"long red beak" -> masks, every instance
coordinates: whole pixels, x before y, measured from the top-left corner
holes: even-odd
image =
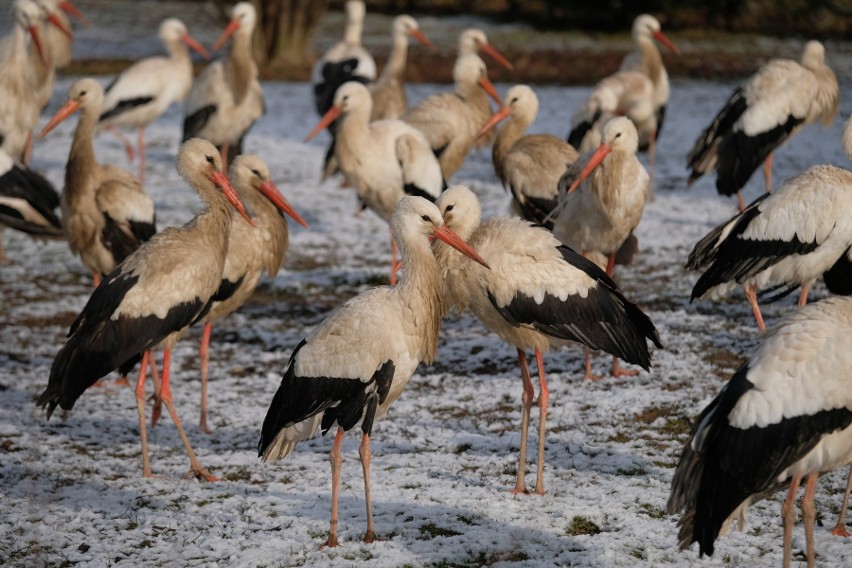
[[[337,106],[332,106],[321,119],[320,121],[304,140],[306,143],[312,139],[335,120],[342,114],[342,108]]]
[[[239,20],[232,19],[227,26],[220,36],[214,44],[211,50],[215,53],[228,39],[240,26]]]
[[[38,135],[36,139],[41,139],[48,133],[53,130],[56,126],[77,111],[79,107],[79,103],[70,99],[59,109],[49,121]]]
[[[260,185],[261,192],[280,210],[288,215],[305,228],[309,228],[309,226],[305,220],[300,216],[292,206],[284,197],[273,182],[269,181]]]
[[[409,34],[416,40],[426,47],[430,49],[433,53],[437,52],[437,49],[433,43],[419,30],[415,29]]]
[[[489,44],[482,45],[481,51],[485,53],[502,65],[508,69],[513,70],[513,66],[505,57]]]
[[[73,34],[71,30],[64,27],[63,22],[54,14],[52,13],[47,16],[47,20],[55,27],[57,28],[70,39],[73,39]]]
[[[483,266],[490,269],[490,267],[487,263],[476,251],[473,247],[445,226],[440,226],[434,230],[433,235],[437,238],[446,243]]]
[[[205,59],[210,60],[210,53],[198,42],[188,34],[184,34],[180,39],[182,41],[191,49],[202,55]]]
[[[493,127],[506,118],[511,115],[511,109],[508,107],[502,107],[497,111],[496,111],[484,125],[480,129],[477,133],[475,138],[478,138],[482,136]]]
[[[219,187],[226,198],[234,208],[250,225],[255,226],[255,222],[248,213],[243,203],[239,197],[237,192],[225,174],[219,171],[215,171],[208,178]]]
[[[478,83],[492,98],[496,103],[502,107],[503,103],[502,100],[491,82],[488,78],[483,76],[479,79]]]
[[[574,192],[582,182],[604,159],[612,151],[612,147],[605,144],[601,144],[590,157],[586,165],[578,177],[573,183],[568,190],[568,193]]]
[[[44,52],[42,44],[36,26],[30,26],[28,30],[32,38],[37,52],[41,61],[44,65],[48,65]]]
[[[674,53],[679,56],[682,55],[680,51],[672,41],[660,31],[654,31],[652,34],[655,39],[664,45]]]
[[[90,21],[69,1],[65,0],[59,3],[59,7],[65,12],[75,18],[79,21],[85,26],[90,26]]]

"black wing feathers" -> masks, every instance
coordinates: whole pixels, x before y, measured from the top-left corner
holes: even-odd
[[[190,115],[186,116],[184,120],[182,142],[197,137],[213,114],[217,111],[217,105],[211,104],[200,108]]]

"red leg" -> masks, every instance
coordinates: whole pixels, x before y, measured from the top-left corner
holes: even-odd
[[[809,291],[810,283],[803,285],[798,302],[798,306],[800,307],[804,306],[807,302],[807,298]]]
[[[340,478],[340,474],[342,462],[342,456],[341,449],[345,431],[339,427],[329,456],[332,474],[331,517],[330,523],[329,536],[326,542],[323,546],[331,547],[335,547],[339,544],[337,535],[338,521],[338,509]]]
[[[796,476],[791,480],[791,484],[786,498],[782,505],[781,511],[784,527],[784,543],[783,564],[784,568],[789,568],[791,564],[792,550],[792,537],[793,527],[795,520],[795,497],[801,481],[801,477]]]
[[[547,411],[549,396],[549,392],[546,381],[542,355],[539,349],[535,349],[538,371],[540,387],[539,400],[540,415],[539,438],[537,473],[537,479],[535,493],[541,496],[545,494],[543,474],[545,455],[546,423]]]
[[[396,242],[391,235],[391,250],[392,256],[391,261],[391,265],[390,284],[395,285],[397,281],[396,274],[400,266],[397,261],[398,255],[398,246]]]
[[[152,373],[152,378],[154,382],[154,393],[152,396],[153,402],[151,422],[152,429],[158,421],[162,411],[162,382],[158,373],[154,355],[152,350],[150,358],[150,365]]]
[[[745,204],[743,196],[741,191],[738,191],[736,195],[737,195],[738,207],[738,209],[741,213],[745,208]]]
[[[208,375],[209,351],[209,345],[212,327],[212,323],[208,322],[203,326],[202,338],[199,350],[199,354],[201,370],[201,404],[200,427],[203,432],[207,434],[212,434],[213,430],[209,428],[207,423]]]
[[[815,561],[814,540],[814,531],[815,511],[814,498],[819,472],[813,472],[807,476],[805,493],[802,500],[802,510],[805,528],[806,540],[806,556],[808,568],[814,568]]]
[[[145,392],[144,387],[150,351],[143,352],[140,370],[135,391],[139,421],[140,433],[140,438],[142,450],[143,466],[143,477],[152,478],[152,473],[149,460],[147,438],[147,430],[145,416]]]
[[[93,283],[95,288],[96,288],[100,285],[101,281],[101,277],[99,272],[95,271],[93,274]]]
[[[585,371],[583,379],[583,382],[592,381],[597,381],[602,380],[600,376],[596,375],[592,372],[591,357],[591,353],[589,347],[584,347],[585,359]]]
[[[133,162],[135,157],[134,152],[133,145],[129,141],[125,135],[116,127],[112,125],[108,125],[107,129],[119,138],[120,143],[124,146],[129,162]]]
[[[223,172],[227,174],[228,170],[228,160],[229,146],[228,144],[224,144],[221,149],[220,153],[222,161]]]
[[[518,349],[518,356],[522,374],[523,387],[522,402],[523,406],[522,413],[522,425],[520,445],[520,450],[515,488],[511,492],[515,494],[524,494],[528,493],[525,481],[526,457],[529,423],[534,392],[524,350]]]
[[[624,376],[637,376],[639,373],[639,371],[635,369],[622,369],[620,366],[620,360],[617,356],[613,356],[612,369],[612,376],[617,378]]]
[[[771,192],[772,165],[773,159],[773,155],[774,154],[770,153],[764,162],[763,169],[766,191],[767,193]]]
[[[847,480],[847,484],[837,523],[831,533],[837,536],[847,537],[852,536],[852,533],[846,530],[845,521],[850,495],[852,492],[852,467],[850,467],[849,475]]]
[[[609,254],[606,270],[607,276],[612,277],[614,273],[615,261],[616,255],[616,251],[614,251]]]
[[[137,141],[139,160],[139,177],[140,182],[144,182],[145,178],[145,173],[146,161],[145,156],[144,133],[145,128],[143,127],[138,129],[137,136]]]
[[[359,449],[359,453],[362,463],[364,481],[367,519],[367,530],[363,539],[365,543],[371,543],[377,540],[374,528],[373,519],[370,486],[370,465],[371,461],[370,442],[370,434],[364,433],[362,437],[362,441]]]
[[[757,302],[756,295],[756,288],[752,285],[745,288],[745,292],[747,299],[753,310],[754,315],[757,321],[760,331],[765,331],[765,325]]]

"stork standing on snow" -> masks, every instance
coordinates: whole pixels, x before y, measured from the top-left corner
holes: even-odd
[[[107,86],[102,112],[98,122],[118,134],[124,144],[129,160],[133,160],[133,147],[115,127],[121,125],[137,128],[137,141],[139,161],[139,179],[144,180],[145,165],[144,134],[145,128],[165,112],[173,102],[183,101],[192,86],[193,68],[189,48],[209,59],[206,49],[190,36],[184,23],[176,18],[169,18],[162,21],[159,27],[159,35],[168,53],[168,57],[150,57],[138,61],[120,73],[111,84]]]
[[[765,328],[757,301],[758,291],[783,289],[778,298],[801,286],[799,305],[804,305],[811,284],[840,261],[843,268],[848,269],[848,263],[842,263],[852,246],[852,171],[830,165],[817,165],[787,180],[771,194],[763,194],[740,213],[717,227],[695,245],[686,265],[689,269],[705,269],[693,289],[691,298],[718,298],[739,287],[743,287],[761,331]],[[852,118],[845,123],[843,138],[844,150],[852,160]]]
[[[447,307],[470,308],[483,324],[517,349],[523,380],[523,406],[521,444],[515,493],[526,493],[525,473],[527,436],[534,392],[524,350],[534,349],[538,369],[540,389],[539,399],[540,417],[536,494],[545,494],[543,474],[548,392],[542,357],[550,348],[578,342],[595,349],[601,349],[647,369],[651,366],[646,340],[651,340],[657,347],[661,347],[658,333],[650,319],[636,306],[624,298],[616,284],[593,263],[563,245],[548,231],[517,218],[493,217],[481,223],[481,208],[476,195],[465,186],[456,186],[445,191],[436,203],[448,228],[470,243],[490,266],[490,270],[480,269],[471,263],[466,263],[440,243],[435,244],[438,261],[443,271],[447,288]]]
[[[720,393],[698,417],[673,478],[668,510],[672,514],[683,512],[678,539],[682,549],[698,541],[700,554],[713,555],[715,538],[727,532],[732,521],[738,519],[741,529],[747,509],[752,503],[790,485],[781,510],[784,527],[784,567],[790,566],[795,515],[794,500],[801,481],[806,480],[802,508],[805,525],[807,564],[814,567],[814,496],[818,475],[852,462],[852,298],[830,298],[795,311],[767,334],[751,359],[736,372]]]
[[[758,166],[763,162],[766,191],[771,189],[772,152],[805,126],[821,121],[826,125],[830,124],[838,113],[839,89],[835,73],[825,64],[825,48],[819,41],[810,41],[805,44],[800,63],[784,59],[772,60],[759,69],[744,86],[737,88],[709,126],[700,135],[687,157],[687,166],[691,171],[689,179],[690,184],[703,175],[715,170],[717,174],[716,187],[720,195],[737,195],[740,210],[745,209],[741,190]]]
[[[430,245],[432,237],[442,240],[478,262],[483,262],[472,248],[446,228],[437,206],[419,197],[405,197],[397,206],[391,220],[392,231],[405,259],[405,270],[397,286],[374,288],[346,302],[324,321],[296,347],[264,421],[258,451],[265,461],[283,459],[293,450],[297,442],[309,438],[320,426],[324,434],[336,425],[337,431],[330,455],[332,473],[331,520],[327,546],[338,545],[338,504],[342,443],[345,432],[360,422],[363,434],[359,452],[363,467],[367,522],[366,543],[375,540],[370,491],[370,438],[374,422],[385,415],[389,407],[400,394],[421,361],[428,364],[435,359],[442,312],[443,285],[437,262]]]
[[[144,190],[139,180],[127,171],[117,167],[98,163],[94,152],[93,135],[102,107],[104,92],[100,84],[92,78],[77,80],[70,88],[67,101],[55,114],[40,132],[40,139],[79,109],[80,118],[76,127],[66,166],[64,187],[61,199],[63,222],[70,248],[94,274],[95,286],[99,284],[101,277],[109,273],[128,256],[155,233],[155,214],[153,202]]]
[[[70,411],[76,401],[97,379],[143,355],[136,391],[143,460],[143,475],[150,478],[151,470],[148,458],[144,383],[151,350],[161,344],[164,350],[161,396],[175,423],[189,457],[194,475],[209,480],[215,479],[199,462],[177,416],[170,389],[170,352],[180,335],[192,324],[205,315],[210,302],[220,285],[227,249],[233,208],[249,219],[236,192],[222,171],[222,163],[217,150],[207,141],[196,139],[183,143],[178,153],[177,167],[180,174],[200,195],[208,206],[185,226],[161,231],[130,256],[98,286],[70,329],[68,340],[57,356],[52,366],[48,385],[36,403],[47,408],[48,419],[57,406]]]
[[[218,60],[209,64],[194,81],[185,104],[185,116],[183,128],[183,140],[199,137],[210,141],[219,148],[226,167],[235,156],[241,154],[245,137],[253,124],[265,111],[264,99],[258,76],[258,69],[251,53],[251,39],[257,20],[256,10],[250,2],[238,2],[232,9],[230,22],[212,48],[215,53],[229,38],[234,37],[225,60]]]

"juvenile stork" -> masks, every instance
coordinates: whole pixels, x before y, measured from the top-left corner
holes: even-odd
[[[182,227],[170,227],[160,232],[131,255],[98,286],[71,327],[66,344],[59,352],[52,366],[48,385],[36,403],[47,408],[48,419],[57,406],[69,411],[86,389],[108,373],[143,355],[136,391],[143,460],[143,477],[152,477],[148,458],[144,384],[151,350],[162,344],[164,351],[161,396],[174,421],[190,459],[192,472],[197,477],[211,481],[215,479],[199,462],[177,416],[170,389],[170,352],[180,335],[192,324],[204,316],[220,284],[227,248],[233,208],[249,219],[241,201],[222,170],[223,166],[217,149],[207,141],[196,139],[183,143],[178,153],[177,167],[180,174],[197,192],[208,206]]]
[[[687,157],[687,166],[691,171],[689,179],[690,184],[703,175],[716,170],[716,187],[720,195],[737,195],[739,210],[746,206],[740,191],[763,161],[766,192],[771,190],[772,152],[806,125],[822,121],[827,127],[838,113],[839,89],[835,73],[825,64],[825,48],[819,41],[810,41],[805,44],[800,63],[785,59],[772,60],[763,66],[742,86],[737,88],[707,128],[701,133]]]
[[[234,159],[229,177],[244,203],[252,213],[254,225],[238,218],[233,221],[229,238],[225,261],[219,288],[205,317],[199,354],[201,369],[201,407],[200,428],[206,433],[213,433],[207,423],[207,387],[210,337],[213,323],[223,318],[240,308],[253,294],[264,271],[272,278],[278,273],[288,248],[288,225],[284,214],[288,215],[301,225],[307,228],[307,224],[283,196],[271,179],[268,165],[257,155],[241,155]]]
[[[512,209],[518,216],[552,230],[554,222],[548,217],[558,203],[558,182],[567,167],[578,159],[578,152],[566,142],[550,134],[525,134],[528,127],[535,121],[539,107],[539,101],[533,90],[525,85],[516,85],[506,93],[505,103],[478,132],[477,138],[481,137],[502,120],[511,117],[499,130],[494,142],[492,153],[494,169],[504,188],[509,190],[513,196]]]
[[[251,2],[239,2],[231,9],[231,21],[213,46],[214,53],[233,35],[233,40],[225,60],[217,60],[209,64],[194,81],[185,104],[185,116],[183,130],[183,140],[199,137],[210,141],[219,148],[226,167],[236,155],[241,154],[245,136],[253,124],[265,111],[264,99],[258,76],[258,69],[251,53],[251,39],[256,23],[256,11]]]
[[[537,480],[534,493],[545,494],[543,477],[547,406],[549,397],[542,355],[551,348],[578,342],[594,349],[601,349],[649,370],[651,357],[645,340],[650,340],[658,347],[662,347],[658,333],[650,319],[635,305],[626,299],[613,281],[595,264],[563,245],[548,231],[517,218],[495,217],[481,222],[481,208],[476,195],[465,186],[455,186],[444,192],[436,203],[448,228],[472,245],[492,269],[486,270],[465,262],[440,243],[436,243],[436,255],[443,272],[447,289],[446,307],[456,306],[461,312],[468,306],[484,325],[517,349],[523,383],[523,405],[520,453],[514,493],[528,493],[525,478],[527,437],[534,392],[525,354],[525,350],[534,350],[537,363],[540,389],[538,404],[540,412]]]
[[[696,244],[688,259],[687,268],[705,270],[693,288],[691,299],[722,297],[734,289],[742,287],[761,330],[766,328],[757,301],[759,291],[778,292],[773,298],[782,297],[800,285],[799,307],[806,303],[808,291],[812,283],[839,262],[847,267],[842,261],[852,245],[852,171],[830,165],[816,165],[787,180],[771,194],[764,193],[741,212],[714,229]],[[844,126],[844,143],[847,156],[852,160],[852,118]],[[839,278],[843,276],[837,268]]]
[[[137,142],[139,161],[139,179],[144,181],[145,163],[144,134],[145,128],[158,118],[174,103],[185,99],[192,85],[193,71],[190,48],[209,59],[207,50],[190,36],[184,23],[176,18],[169,18],[162,21],[159,27],[159,36],[168,53],[167,57],[149,57],[138,61],[123,71],[107,86],[102,112],[99,118],[99,124],[114,131],[122,139],[130,162],[134,155],[133,147],[116,127],[120,125],[137,128]]]
[[[94,272],[95,286],[120,263],[156,232],[154,204],[136,177],[117,166],[98,164],[93,147],[94,131],[102,109],[104,93],[102,86],[92,78],[77,80],[70,88],[67,100],[40,132],[39,138],[43,137],[79,109],[80,118],[76,127],[66,166],[64,187],[61,199],[63,223],[71,251],[80,256],[83,264]]]
[[[259,455],[266,461],[282,459],[292,452],[297,442],[309,438],[321,427],[323,435],[336,426],[337,431],[330,455],[332,476],[331,517],[327,546],[338,545],[338,500],[342,459],[341,448],[345,432],[361,423],[362,439],[359,452],[363,468],[367,522],[366,543],[375,541],[370,488],[370,438],[374,422],[386,414],[390,406],[398,397],[421,361],[428,364],[436,358],[442,310],[443,286],[439,267],[430,245],[431,238],[440,239],[478,262],[483,262],[473,249],[444,226],[442,217],[436,206],[421,198],[411,196],[400,201],[391,220],[392,231],[405,259],[405,269],[397,286],[374,288],[344,303],[296,346],[286,371],[265,418],[258,446]]]
[[[795,310],[766,335],[754,355],[736,373],[698,417],[673,478],[668,507],[669,514],[682,513],[678,538],[680,547],[687,550],[693,542],[699,542],[699,554],[713,555],[717,536],[726,533],[734,519],[743,527],[746,510],[751,504],[789,486],[781,511],[784,528],[784,567],[790,567],[792,552],[792,535],[795,518],[794,500],[801,481],[805,480],[806,490],[801,504],[805,526],[807,564],[814,567],[814,496],[818,475],[852,462],[852,298],[830,298]]]

